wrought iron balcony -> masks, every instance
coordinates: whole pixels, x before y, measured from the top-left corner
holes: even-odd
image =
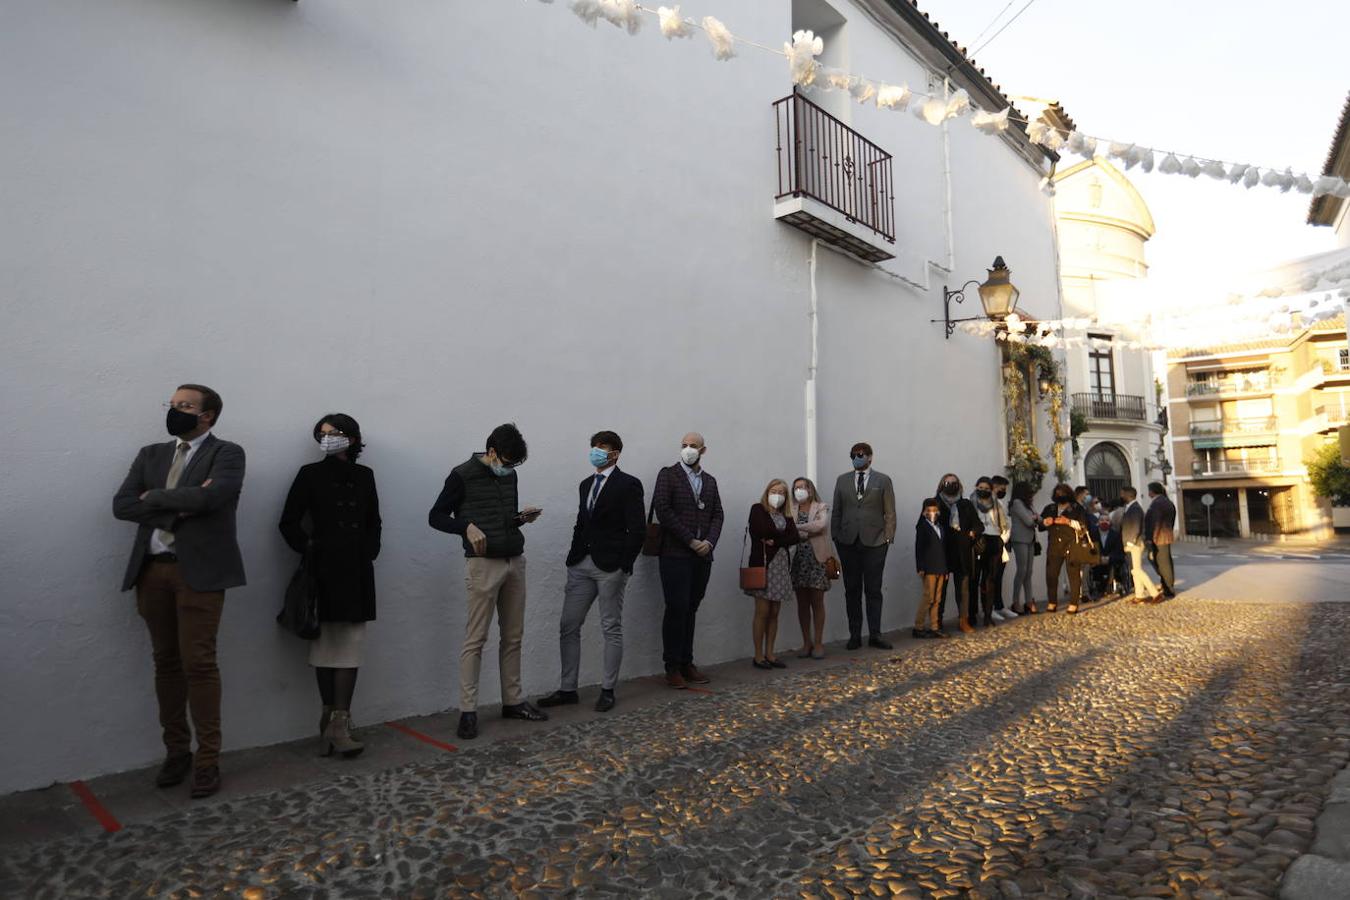
[[[775,201],[775,217],[867,261],[876,262],[892,258],[895,235],[894,205],[891,155],[800,94],[795,93],[774,103],[777,143],[778,186]]]
[[[1111,420],[1143,422],[1147,420],[1145,398],[1141,396],[1114,394],[1076,393],[1072,395],[1072,410],[1090,418]]]
[[[1192,461],[1192,475],[1197,477],[1256,474],[1280,471],[1279,458],[1262,458],[1264,459],[1240,460],[1225,459],[1221,460],[1211,460],[1197,459]]]

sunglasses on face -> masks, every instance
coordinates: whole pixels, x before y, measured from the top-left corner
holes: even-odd
[[[851,454],[851,458],[856,459],[863,459],[867,458],[869,454],[860,452]]]

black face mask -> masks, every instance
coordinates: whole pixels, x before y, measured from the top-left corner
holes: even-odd
[[[949,497],[956,497],[959,493],[959,485],[952,483],[943,485],[942,495]]]
[[[987,489],[977,489],[976,494],[980,499],[989,499],[991,495],[991,491]]]
[[[1071,503],[1073,499],[1072,496],[1056,495],[1054,497],[1054,501],[1059,504],[1067,504]]]
[[[996,492],[996,496],[1000,499],[1004,499],[1007,494],[1006,490],[1000,490]]]
[[[199,421],[199,416],[171,407],[166,413],[166,428],[169,434],[176,437],[189,433],[198,427]]]

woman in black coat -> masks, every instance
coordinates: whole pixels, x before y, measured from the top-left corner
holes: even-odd
[[[360,753],[364,746],[350,737],[350,708],[363,651],[365,623],[376,618],[373,562],[380,552],[381,522],[373,470],[355,463],[363,447],[359,425],[351,416],[329,413],[314,426],[313,435],[326,457],[321,461],[301,467],[286,499],[279,527],[288,545],[298,553],[307,554],[319,589],[320,635],[310,645],[309,662],[315,669],[323,706],[320,729],[324,755],[337,751],[347,757]]]
[[[788,484],[780,479],[774,479],[767,485],[760,502],[751,507],[747,526],[748,538],[751,543],[748,566],[753,567],[763,566],[766,570],[766,586],[761,590],[749,592],[756,602],[751,628],[754,645],[753,665],[759,669],[786,668],[786,664],[776,657],[775,648],[779,615],[782,604],[794,598],[788,548],[802,542],[794,518],[787,513]]]
[[[1081,535],[1090,536],[1088,517],[1084,509],[1076,502],[1073,488],[1066,484],[1057,484],[1053,491],[1052,502],[1043,509],[1038,526],[1039,530],[1048,532],[1048,543],[1046,567],[1047,589],[1047,612],[1056,611],[1060,568],[1067,569],[1069,596],[1068,613],[1076,613],[1082,598],[1082,566],[1069,561],[1070,551]]]

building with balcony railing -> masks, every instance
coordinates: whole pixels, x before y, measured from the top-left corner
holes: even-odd
[[[1085,483],[1098,496],[1114,497],[1127,482],[1138,486],[1164,477],[1161,458],[1163,425],[1156,399],[1152,354],[1129,346],[1129,340],[1138,336],[1127,329],[1101,327],[1074,336],[1084,338],[1084,346],[1075,345],[1067,351],[1066,379],[1071,393],[1070,411],[1079,452],[1074,462],[1072,477],[1075,483]],[[1146,203],[1125,174],[1103,158],[1070,165],[1056,175],[1056,209],[1060,241],[1061,281],[1066,315],[1116,321],[1121,318],[1103,313],[1105,285],[1138,281],[1146,276],[1145,245],[1154,232],[1154,224]]]
[[[1207,518],[1202,499],[1207,493],[1215,499],[1209,515],[1216,534],[1245,535],[1256,533],[1289,534],[1325,532],[1331,525],[1330,508],[1310,491],[1304,462],[1333,432],[1350,407],[1350,372],[1340,384],[1339,360],[1346,350],[1344,318],[1335,318],[1281,338],[1240,345],[1176,351],[1168,357],[1169,415],[1173,430],[1171,435],[1186,528],[1203,532]]]
[[[530,556],[560,561],[590,434],[614,426],[629,444],[623,463],[648,486],[691,428],[706,435],[730,523],[709,596],[735,594],[732,527],[772,473],[813,475],[827,496],[855,441],[869,441],[904,507],[931,493],[935,474],[1004,472],[1008,432],[998,343],[963,331],[943,340],[943,288],[982,278],[995,256],[1006,259],[1029,319],[1061,320],[1053,194],[1043,188],[1059,157],[1026,137],[1027,110],[1014,106],[1008,131],[986,136],[963,118],[935,127],[841,91],[796,93],[781,58],[722,65],[650,32],[635,38],[580,27],[565,6],[500,2],[383,4],[257,2],[84,4],[76,26],[70,2],[31,3],[0,26],[0,67],[59,73],[12,84],[26,122],[0,139],[2,253],[22,264],[4,283],[5,511],[4,572],[10,582],[0,639],[5,695],[51,701],[7,705],[2,793],[145,763],[154,694],[125,687],[144,661],[107,648],[130,641],[130,617],[110,565],[126,555],[135,527],[104,520],[110,465],[153,437],[156,405],[182,380],[200,377],[222,390],[232,411],[223,434],[245,442],[251,462],[239,533],[275,535],[275,497],[312,450],[306,423],[337,406],[365,424],[382,491],[406,512],[504,420],[518,420],[534,451],[521,478],[525,499],[556,510],[529,529]],[[821,65],[893,80],[927,94],[962,91],[978,109],[996,113],[1014,102],[909,0],[759,0],[688,5],[684,15],[727,11],[738,33],[775,42],[803,28],[824,37]],[[383,671],[362,688],[366,708],[392,719],[445,707],[444,640],[462,628],[462,605],[443,603],[463,564],[444,536],[399,517],[399,549],[378,563],[394,613]],[[312,698],[293,654],[255,652],[277,641],[269,616],[236,616],[219,637],[222,659],[246,659],[225,699],[233,745],[298,738]],[[709,602],[700,618],[699,663],[743,656],[743,605]],[[239,610],[270,605],[290,574],[271,537],[250,557],[249,585],[230,593]],[[630,621],[627,673],[663,672],[659,614]],[[886,630],[914,619],[904,540],[887,570]],[[531,570],[531,617],[555,622],[562,602],[552,563]],[[145,348],[180,347],[185,330],[211,338],[211,354],[126,352],[121,321]],[[52,438],[55,412],[99,427],[99,442]],[[539,655],[523,671],[526,693],[556,687],[557,668]],[[627,588],[633,609],[661,608],[654,568]],[[486,374],[491,389],[439,389],[450,370]],[[1046,459],[1053,439],[1039,400],[1033,438]],[[844,616],[832,616],[827,640],[846,637]],[[498,690],[496,666],[484,668],[482,692]],[[97,504],[52,501],[54,483],[65,497],[99,498]]]

